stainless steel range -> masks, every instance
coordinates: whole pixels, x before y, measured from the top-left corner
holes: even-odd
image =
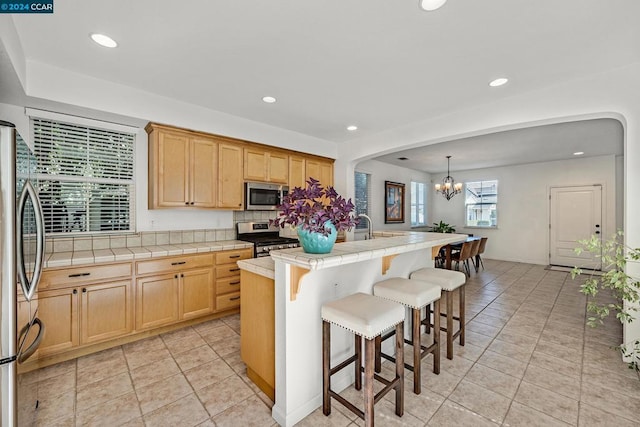
[[[269,256],[269,252],[273,250],[300,247],[297,239],[282,237],[279,234],[279,228],[274,226],[270,227],[268,221],[263,222],[245,222],[237,223],[238,240],[240,240],[254,243],[254,257],[262,257]]]

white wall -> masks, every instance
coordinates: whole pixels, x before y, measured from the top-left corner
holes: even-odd
[[[411,229],[410,192],[411,181],[423,182],[429,185],[430,179],[430,175],[424,172],[396,166],[373,160],[362,162],[356,166],[356,171],[371,174],[371,190],[370,213],[373,224],[373,230],[407,230]],[[385,181],[391,181],[405,184],[405,200],[404,211],[405,223],[385,224],[385,202],[384,197],[385,185]]]
[[[456,226],[456,232],[478,235],[489,238],[485,253],[486,258],[547,265],[549,249],[549,201],[550,187],[561,186],[591,185],[598,183],[603,185],[603,207],[602,230],[605,237],[616,231],[616,186],[615,156],[606,156],[493,168],[464,171],[457,171],[452,174],[457,182],[463,182],[498,179],[498,229],[472,228],[464,228],[465,220],[464,192],[455,196],[449,201],[438,195],[433,196],[432,208],[435,222],[442,220]],[[433,176],[434,182],[442,179],[444,175]]]

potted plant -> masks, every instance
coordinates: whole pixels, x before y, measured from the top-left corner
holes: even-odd
[[[452,226],[446,223],[445,224],[442,220],[438,223],[434,223],[433,222],[434,226],[432,230],[433,232],[444,233],[455,233],[455,226]]]
[[[638,303],[640,299],[640,280],[626,274],[625,269],[628,260],[636,261],[640,260],[640,248],[630,248],[623,243],[623,232],[619,231],[610,239],[604,242],[595,234],[586,240],[579,241],[581,246],[574,250],[578,254],[587,251],[602,261],[602,267],[605,272],[598,277],[592,273],[581,286],[580,291],[588,297],[587,310],[593,315],[587,318],[587,324],[592,327],[602,324],[604,319],[614,312],[617,318],[621,323],[634,321],[634,312],[638,311]],[[636,339],[628,343],[616,347],[629,362],[629,368],[635,370],[640,377],[640,340]],[[603,304],[598,303],[595,299],[600,290],[609,289],[616,302]],[[584,272],[576,266],[571,273],[573,279]]]
[[[332,186],[322,187],[317,179],[309,178],[306,188],[295,187],[288,195],[283,198],[282,204],[277,207],[281,210],[277,217],[269,222],[284,229],[286,225],[297,228],[299,239],[304,251],[308,253],[329,253],[335,242],[338,231],[349,230],[357,224],[359,219],[353,215],[354,207],[351,199],[347,200],[338,194]]]

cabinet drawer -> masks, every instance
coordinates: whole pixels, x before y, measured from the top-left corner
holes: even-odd
[[[125,263],[102,265],[93,265],[81,267],[66,268],[51,270],[47,269],[43,271],[39,285],[39,289],[57,288],[64,287],[71,287],[82,283],[91,282],[91,283],[124,277],[130,277],[132,273],[132,263],[129,262]]]
[[[204,267],[211,266],[213,262],[213,256],[210,254],[204,254],[200,255],[187,255],[175,257],[163,257],[155,260],[143,261],[137,261],[136,268],[137,275],[153,274],[167,272],[189,269],[199,267]]]
[[[240,306],[240,292],[236,292],[234,293],[228,294],[221,296],[216,297],[216,309],[218,311],[232,308]]]
[[[229,277],[216,280],[216,294],[220,295],[232,292],[238,292],[240,289],[240,285],[241,281],[239,276]]]
[[[240,269],[235,262],[234,264],[229,264],[222,266],[216,267],[216,279],[237,276],[239,280],[240,273]]]
[[[216,265],[231,263],[236,261],[245,259],[252,258],[252,249],[240,249],[242,250],[227,251],[216,253]]]

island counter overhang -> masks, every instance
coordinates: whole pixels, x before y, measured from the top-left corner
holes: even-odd
[[[321,341],[321,326],[320,309],[323,303],[358,292],[372,293],[373,283],[393,277],[409,277],[410,273],[421,268],[433,267],[433,256],[442,245],[465,240],[467,236],[462,234],[425,233],[420,232],[377,232],[373,240],[355,241],[336,244],[330,254],[306,254],[301,248],[272,251],[271,256],[274,262],[275,296],[275,403],[272,410],[272,417],[282,426],[292,426],[318,408],[322,404]],[[353,336],[346,331],[332,327],[332,366],[347,357],[353,350]],[[332,389],[341,390],[353,382],[353,369],[342,371],[332,378]],[[244,268],[253,260],[246,260],[239,267]]]

